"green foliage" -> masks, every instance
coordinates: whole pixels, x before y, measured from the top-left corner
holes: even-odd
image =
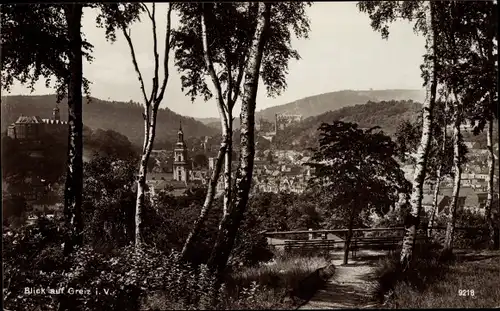
[[[333,121],[353,122],[359,124],[360,127],[367,128],[378,126],[386,133],[391,136],[398,132],[397,128],[398,124],[405,120],[415,121],[421,109],[421,104],[411,101],[399,100],[390,100],[377,102],[368,100],[364,104],[360,104],[331,111],[315,116],[306,119],[299,123],[286,128],[282,131],[279,131],[272,143],[287,148],[302,150],[317,147],[317,129],[321,123],[329,123]]]
[[[257,21],[257,7],[252,5],[248,6],[244,3],[207,3],[203,6],[196,3],[177,3],[175,9],[179,12],[181,26],[172,33],[173,44],[175,48],[175,63],[181,75],[182,88],[193,100],[199,96],[203,96],[206,101],[213,95],[209,89],[205,80],[207,70],[204,59],[201,33],[200,14],[205,9],[207,29],[207,40],[210,46],[209,52],[215,67],[220,66],[224,70],[219,76],[219,80],[222,86],[228,86],[223,88],[223,96],[229,99],[227,104],[231,106],[229,102],[235,100],[240,92],[244,66]],[[286,77],[289,59],[299,59],[299,53],[291,47],[292,32],[296,38],[306,38],[309,31],[309,21],[305,14],[305,8],[311,4],[307,2],[288,3],[276,2],[271,7],[271,20],[267,35],[267,41],[264,51],[260,75],[267,89],[268,95],[273,96],[279,95],[286,87]]]
[[[2,54],[1,58],[2,68],[1,77],[2,87],[8,90],[16,80],[27,85],[33,90],[36,83],[42,77],[47,87],[53,86],[52,82],[54,77],[58,96],[57,101],[61,100],[67,92],[68,79],[70,75],[68,66],[70,55],[70,46],[67,23],[69,18],[65,13],[65,4],[37,4],[33,5],[21,4],[7,4],[2,6],[1,15],[1,21],[2,35],[0,41],[2,48]],[[83,56],[90,63],[93,59],[91,55],[93,47],[89,42],[83,40],[82,44]],[[84,78],[83,83],[84,89],[88,95],[90,82]]]
[[[247,212],[250,217],[255,217],[257,230],[279,231],[298,230],[306,230],[310,228],[316,229],[320,227],[323,219],[320,211],[315,207],[320,206],[319,200],[314,200],[314,196],[307,194],[283,193],[273,194],[275,193],[262,193],[253,196]]]
[[[76,310],[105,310],[109,309],[138,310],[147,296],[156,291],[161,291],[169,309],[177,307],[181,309],[205,309],[216,293],[213,289],[214,279],[203,265],[196,269],[180,262],[178,254],[174,252],[163,253],[154,248],[149,247],[143,250],[136,250],[131,247],[116,248],[110,252],[103,252],[98,249],[87,246],[79,249],[69,257],[64,257],[59,243],[63,240],[54,222],[45,220],[35,225],[15,231],[4,232],[5,247],[3,253],[5,262],[4,295],[5,308],[15,310],[37,310],[42,305],[45,311],[56,308]],[[59,295],[46,294],[44,295],[28,294],[24,292],[25,287],[63,289]],[[81,295],[71,293],[70,289],[80,289],[84,291]]]
[[[138,148],[134,147],[126,136],[113,130],[107,130],[97,129],[94,131],[89,131],[85,140],[84,148],[93,150],[101,156],[119,160],[124,159],[130,159],[138,156]]]
[[[388,212],[390,207],[398,200],[399,193],[408,193],[410,186],[398,164],[394,158],[396,149],[395,143],[382,132],[374,128],[365,130],[359,129],[357,124],[335,121],[331,124],[323,123],[318,130],[320,131],[319,148],[315,149],[312,161],[306,164],[316,169],[313,177],[310,181],[310,188],[329,193],[338,210],[350,211],[355,208],[355,215],[359,216],[362,210],[370,210],[382,215]]]
[[[485,224],[484,216],[466,209],[459,210],[456,215],[455,226],[459,228],[471,228],[473,229],[459,230],[456,229],[453,237],[453,244],[454,248],[480,249],[488,245],[488,231]],[[442,243],[444,242],[445,236],[445,230],[440,230],[433,233],[434,239]],[[436,218],[438,226],[446,226],[448,221],[448,216],[443,214]]]
[[[432,130],[432,137],[427,162],[426,180],[435,180],[437,170],[440,166],[441,172],[441,177],[453,176],[454,138],[447,134],[443,138],[443,131],[445,126],[451,124],[450,111],[447,107],[451,107],[457,103],[449,102],[437,101],[434,110],[434,120]],[[404,162],[416,165],[415,159],[408,155],[416,153],[422,136],[422,116],[421,113],[415,122],[405,121],[401,122],[398,126],[398,130],[396,134],[397,156]],[[462,165],[468,162],[467,156],[468,150],[462,135],[459,136],[460,162]],[[443,139],[445,139],[445,146],[443,151]]]
[[[423,289],[401,282],[397,284],[391,294],[385,306],[386,308],[397,309],[429,309],[452,308],[468,309],[471,308],[495,308],[498,304],[500,298],[500,294],[498,280],[499,269],[498,264],[498,252],[494,253],[482,253],[475,252],[473,253],[460,254],[456,260],[450,266],[444,266],[445,273],[428,268],[422,265],[421,275],[429,275],[427,286]],[[437,272],[437,279],[432,273]],[[465,294],[460,296],[459,292]]]
[[[375,31],[379,31],[384,39],[387,39],[389,35],[389,24],[398,19],[405,19],[411,21],[415,21],[414,28],[415,32],[420,31],[426,32],[423,7],[423,1],[373,1],[367,2],[361,1],[357,3],[357,5],[360,11],[368,14],[371,21],[371,26]]]
[[[381,303],[388,304],[394,299],[395,289],[398,285],[403,284],[419,290],[425,289],[428,285],[442,277],[447,271],[447,266],[445,261],[440,259],[438,249],[440,247],[435,244],[422,244],[416,246],[414,253],[415,258],[412,263],[412,266],[405,271],[403,271],[399,258],[399,254],[395,253],[381,260],[374,273],[378,283],[377,288],[375,292],[375,296]]]
[[[2,217],[4,226],[12,225],[16,226],[24,223],[26,216],[28,207],[26,202],[24,198],[17,195],[12,196],[4,194],[2,197]]]
[[[206,155],[204,154],[198,154],[194,156],[193,161],[195,165],[195,167],[200,168],[208,168],[208,159]]]
[[[90,162],[84,164],[84,175],[83,208],[85,229],[86,233],[85,237],[92,245],[125,245],[132,239],[134,230],[135,191],[134,190],[135,182],[136,162],[132,160],[114,160],[108,157],[95,156]]]

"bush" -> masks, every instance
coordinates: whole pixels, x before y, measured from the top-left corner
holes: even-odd
[[[399,260],[399,253],[395,253],[380,260],[379,264],[374,273],[378,281],[378,285],[375,294],[376,298],[381,302],[389,303],[395,292],[396,287],[400,284],[404,284],[412,288],[423,290],[429,284],[443,276],[447,270],[446,261],[441,258],[439,251],[441,247],[435,243],[417,244],[414,250],[412,265],[404,272]]]
[[[215,278],[211,276],[205,266],[194,267],[180,262],[178,253],[174,251],[167,253],[162,252],[153,247],[146,246],[137,251],[130,246],[109,251],[101,251],[90,246],[85,246],[77,250],[70,256],[64,258],[60,243],[62,239],[54,222],[46,221],[31,227],[26,227],[14,233],[10,231],[4,233],[4,303],[6,308],[13,310],[53,310],[59,308],[63,310],[136,310],[148,302],[149,294],[160,292],[163,300],[170,308],[193,309],[207,309],[213,301],[221,300],[214,289]],[[48,293],[37,295],[25,293],[25,288],[62,289],[59,293]],[[77,295],[74,290],[82,290]]]
[[[488,231],[486,227],[486,223],[483,215],[467,210],[457,211],[455,227],[478,228],[480,229],[455,230],[454,234],[453,243],[453,248],[469,248],[476,249],[485,248],[488,244]],[[445,239],[446,230],[435,230],[433,236],[435,240],[443,244]],[[438,226],[446,227],[448,219],[447,215],[440,215],[437,219]]]
[[[299,257],[287,255],[277,255],[273,260],[253,267],[242,267],[237,269],[227,276],[226,282],[228,289],[228,296],[233,298],[234,303],[225,305],[232,308],[255,309],[289,309],[297,306],[293,299],[300,298],[304,293],[303,282],[312,274],[317,270],[328,266],[329,262],[327,258],[318,256],[312,257]],[[313,284],[320,287],[323,284]],[[254,294],[249,296],[249,292]]]

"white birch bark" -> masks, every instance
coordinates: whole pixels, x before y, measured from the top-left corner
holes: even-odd
[[[441,180],[442,167],[443,167],[442,163],[445,153],[447,140],[446,139],[446,129],[447,125],[446,122],[443,125],[443,134],[442,142],[440,159],[441,163],[438,166],[436,173],[436,183],[433,196],[433,205],[429,222],[428,237],[432,237],[432,227],[434,226],[435,218],[438,208],[438,204],[439,204],[438,200]]]
[[[413,252],[422,205],[423,191],[423,186],[426,174],[427,160],[431,135],[431,127],[433,119],[432,113],[436,98],[437,83],[435,65],[436,65],[434,11],[434,5],[433,1],[428,1],[426,11],[426,18],[427,32],[426,37],[427,53],[431,58],[428,67],[430,78],[427,84],[427,98],[423,105],[423,121],[421,141],[417,150],[416,158],[416,162],[410,204],[411,204],[410,213],[405,224],[405,232],[402,249],[400,257],[400,261],[404,268],[408,268],[412,258]]]
[[[252,43],[249,49],[249,56],[245,72],[244,92],[243,97],[240,117],[241,121],[240,132],[240,149],[239,167],[237,171],[234,204],[231,208],[228,215],[221,224],[213,251],[208,262],[210,269],[220,276],[226,266],[235,241],[236,235],[248,202],[249,192],[251,187],[255,149],[254,133],[255,127],[255,118],[256,98],[258,87],[259,74],[264,47],[266,40],[266,31],[269,25],[271,3],[258,2],[258,20]]]
[[[137,181],[137,191],[135,211],[135,224],[134,245],[136,249],[142,247],[141,226],[142,221],[141,216],[145,201],[145,193],[147,174],[147,165],[149,160],[155,137],[157,112],[160,104],[163,99],[169,76],[168,64],[169,60],[171,29],[171,18],[172,4],[169,4],[166,18],[167,20],[165,40],[164,63],[164,76],[161,87],[159,83],[159,58],[156,29],[155,8],[155,3],[152,4],[152,10],[150,11],[146,4],[142,3],[143,8],[145,9],[152,23],[154,64],[155,64],[154,73],[151,92],[149,98],[146,94],[143,78],[137,62],[134,46],[131,39],[130,31],[124,26],[121,27],[130,49],[133,64],[137,75],[144,100],[144,110],[143,114],[144,124],[144,139],[141,157],[138,170]]]
[[[456,104],[454,116],[453,143],[454,147],[453,164],[454,179],[453,188],[452,200],[449,208],[448,215],[448,219],[446,232],[443,253],[448,253],[452,251],[453,245],[453,240],[455,228],[456,216],[458,205],[459,194],[460,190],[461,174],[462,172],[460,160],[460,140],[461,111],[461,107],[459,102],[457,100]]]
[[[493,136],[493,117],[490,117],[487,124],[487,138],[488,160],[488,177],[487,194],[487,198],[485,208],[485,212],[486,220],[488,225],[489,233],[489,243],[491,248],[493,248],[495,243],[494,221],[494,217],[492,212],[493,206],[494,185],[495,161],[492,136]]]

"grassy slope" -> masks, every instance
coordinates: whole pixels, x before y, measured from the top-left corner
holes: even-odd
[[[494,252],[484,252],[480,254],[475,254],[471,256],[458,256],[455,262],[447,267],[446,271],[441,277],[430,282],[424,289],[419,291],[415,288],[404,283],[400,283],[394,287],[394,297],[390,302],[388,306],[394,308],[468,308],[485,308],[500,307],[500,267],[499,263],[500,257],[500,251]],[[465,295],[459,295],[459,290],[471,290]],[[422,274],[427,273],[423,270]],[[470,291],[474,291],[473,295]]]

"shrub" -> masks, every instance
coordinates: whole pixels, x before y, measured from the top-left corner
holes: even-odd
[[[467,210],[461,210],[457,212],[455,227],[478,228],[480,229],[455,230],[454,234],[453,243],[453,248],[468,248],[477,249],[486,247],[488,243],[488,230],[485,228],[486,224],[483,215]],[[433,235],[435,240],[443,244],[445,239],[445,230],[436,230]],[[438,226],[446,227],[448,219],[447,215],[440,215],[437,219]]]
[[[112,250],[100,250],[90,246],[85,246],[77,250],[70,256],[64,258],[61,245],[62,237],[56,221],[43,220],[35,225],[16,230],[4,231],[4,303],[6,308],[13,310],[53,310],[57,309],[86,310],[136,310],[146,303],[148,295],[160,292],[163,300],[168,303],[169,308],[207,308],[208,303],[219,300],[214,291],[214,279],[208,272],[205,266],[194,267],[180,262],[178,254],[174,251],[166,253],[145,245],[144,249],[136,250],[129,246]],[[62,289],[60,293],[48,293],[37,295],[25,293],[25,288]],[[83,290],[78,295],[70,291],[78,289]]]
[[[434,243],[416,244],[414,251],[412,265],[404,272],[399,260],[399,253],[394,253],[379,261],[379,266],[376,268],[374,273],[378,281],[378,285],[375,294],[376,298],[381,302],[389,303],[394,294],[396,287],[400,284],[404,284],[412,288],[423,290],[426,285],[442,277],[447,270],[446,262],[439,255],[440,246]]]

